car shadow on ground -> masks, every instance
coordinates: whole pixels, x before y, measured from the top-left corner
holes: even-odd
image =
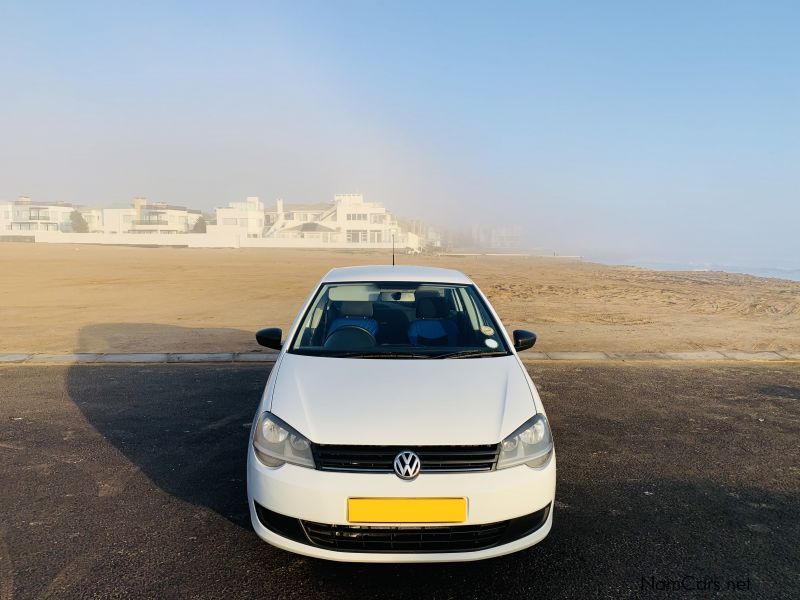
[[[211,509],[240,526],[250,528],[246,497],[245,460],[249,429],[272,364],[259,363],[245,366],[224,364],[189,365],[188,364],[94,365],[74,365],[66,374],[66,390],[91,425],[161,489],[185,501]],[[254,334],[240,330],[214,328],[194,329],[153,324],[107,324],[91,326],[82,332],[77,352],[95,351],[105,346],[114,347],[117,339],[140,340],[142,348],[148,348],[147,333],[158,330],[159,339],[179,340],[204,339],[235,339]]]

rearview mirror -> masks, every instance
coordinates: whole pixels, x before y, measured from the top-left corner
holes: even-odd
[[[516,351],[523,351],[533,347],[536,341],[537,337],[535,333],[525,330],[514,330],[513,335],[514,347]]]
[[[265,328],[256,332],[255,336],[259,345],[277,350],[281,350],[282,346],[281,337],[282,339],[282,330],[279,328]]]

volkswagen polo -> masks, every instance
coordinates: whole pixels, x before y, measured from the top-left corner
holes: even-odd
[[[537,336],[519,329],[509,338],[487,299],[470,279],[458,271],[423,267],[377,266],[332,269],[310,294],[284,341],[280,328],[263,329],[255,335],[260,344],[279,351],[250,431],[247,483],[251,522],[257,534],[271,544],[292,552],[329,560],[373,562],[431,562],[477,560],[510,553],[535,545],[550,532],[556,480],[556,461],[550,428],[539,395],[516,353],[534,345]]]

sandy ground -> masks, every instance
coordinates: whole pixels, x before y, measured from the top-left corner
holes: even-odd
[[[334,266],[387,263],[391,258],[383,254],[276,249],[177,249],[1,243],[0,248],[0,352],[30,352],[239,351],[258,350],[251,333],[264,326],[289,327],[299,307],[319,277]],[[537,331],[541,351],[586,350],[649,352],[700,350],[800,350],[800,283],[722,273],[653,271],[542,258],[514,257],[398,257],[398,262],[455,268],[469,274],[490,298],[508,329],[525,328]]]

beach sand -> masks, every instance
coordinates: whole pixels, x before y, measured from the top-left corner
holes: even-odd
[[[365,264],[388,264],[392,258],[386,253],[277,249],[192,249],[1,243],[0,248],[0,352],[173,352],[258,351],[252,332],[264,326],[287,328],[317,280],[331,267]],[[761,350],[800,351],[800,282],[713,272],[659,272],[630,267],[617,267],[551,258],[480,256],[451,257],[398,255],[398,264],[416,264],[460,269],[472,278],[489,297],[508,330],[525,327],[538,333],[537,351],[658,352],[704,350]]]

